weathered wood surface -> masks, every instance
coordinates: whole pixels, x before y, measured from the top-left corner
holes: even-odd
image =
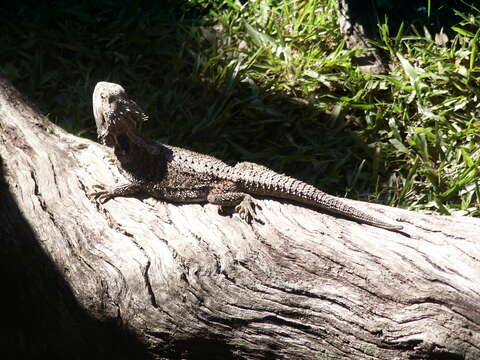
[[[11,335],[8,354],[13,358],[23,358],[17,354],[56,355],[66,352],[70,358],[101,355],[110,358],[140,358],[152,353],[156,358],[335,359],[480,359],[480,219],[430,216],[398,209],[351,201],[357,206],[388,218],[399,218],[405,227],[405,234],[388,231],[291,204],[268,200],[261,200],[263,223],[246,224],[237,217],[221,216],[213,205],[171,205],[151,199],[116,198],[99,207],[85,196],[94,184],[111,184],[122,179],[116,169],[104,159],[109,151],[98,144],[66,133],[42,118],[21,101],[6,81],[0,80],[0,151],[3,179],[0,195],[2,250],[1,268],[10,306]],[[31,329],[23,329],[27,319],[36,319]],[[15,314],[27,308],[27,315]]]

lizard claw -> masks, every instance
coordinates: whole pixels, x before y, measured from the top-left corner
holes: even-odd
[[[111,165],[116,165],[116,159],[112,156],[109,155],[104,157],[105,162]]]
[[[102,185],[96,184],[97,185],[93,185],[93,188],[99,189],[101,190],[94,191],[87,193],[87,197],[96,201],[97,201],[102,204],[109,200],[112,196],[111,192],[108,190]]]
[[[252,220],[257,218],[256,217],[256,213],[255,209],[256,205],[252,197],[248,195],[246,195],[242,201],[235,207],[235,211],[239,214],[240,218],[245,221],[249,224],[251,224]]]

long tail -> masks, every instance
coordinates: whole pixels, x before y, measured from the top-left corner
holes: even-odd
[[[358,209],[347,204],[341,199],[328,194],[304,182],[276,172],[260,165],[254,166],[250,164],[248,168],[239,168],[235,173],[238,182],[244,187],[245,191],[255,195],[268,196],[296,201],[297,202],[310,205],[330,211],[361,222],[385,229],[397,231],[403,228],[401,225],[397,225],[385,222]]]

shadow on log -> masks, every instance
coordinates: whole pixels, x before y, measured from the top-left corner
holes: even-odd
[[[35,358],[45,354],[51,358],[116,358],[201,359],[479,359],[480,352],[480,220],[471,218],[430,216],[378,205],[349,201],[359,208],[400,221],[409,236],[361,224],[291,204],[266,199],[261,201],[263,223],[245,224],[236,216],[220,216],[215,206],[166,204],[152,199],[116,198],[100,206],[86,197],[94,184],[123,182],[118,172],[105,158],[109,150],[96,143],[70,135],[44,119],[25,104],[7,81],[0,78],[0,156],[2,160],[1,222],[0,231],[2,238],[1,259],[8,335],[2,348],[10,352],[5,358]]]

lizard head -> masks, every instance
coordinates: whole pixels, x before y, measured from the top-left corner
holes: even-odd
[[[134,101],[130,99],[123,87],[117,84],[108,82],[98,82],[95,87],[92,100],[93,106],[93,111],[97,128],[98,139],[105,145],[112,147],[116,145],[118,136],[139,136],[143,122],[147,120],[146,116],[138,105]]]

